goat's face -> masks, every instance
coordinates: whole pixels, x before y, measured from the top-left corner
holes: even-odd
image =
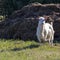
[[[45,20],[39,20],[39,24],[45,24]]]
[[[44,17],[40,17],[39,20],[39,24],[44,24],[45,22],[45,18]]]

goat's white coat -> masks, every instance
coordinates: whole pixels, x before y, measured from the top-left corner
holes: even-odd
[[[53,45],[54,35],[54,30],[52,25],[48,23],[45,23],[44,17],[42,17],[39,21],[36,34],[37,36],[38,41],[39,40],[40,43],[42,39],[44,41],[48,41],[50,42],[48,43]]]

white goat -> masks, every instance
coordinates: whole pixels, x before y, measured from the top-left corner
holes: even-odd
[[[40,16],[39,21],[36,33],[37,37],[37,40],[38,38],[39,42],[44,41],[48,41],[50,42],[48,43],[53,45],[54,35],[54,30],[52,25],[48,23],[46,23],[44,17],[41,17]]]

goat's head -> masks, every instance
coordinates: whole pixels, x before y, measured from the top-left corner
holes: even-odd
[[[39,24],[44,24],[45,22],[45,18],[44,17],[40,17],[39,20]]]

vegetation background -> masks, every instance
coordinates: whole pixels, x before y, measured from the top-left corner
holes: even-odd
[[[22,7],[30,3],[38,2],[44,4],[48,3],[46,4],[53,3],[60,3],[60,0],[0,0],[0,15],[11,15],[13,11],[21,9]]]

